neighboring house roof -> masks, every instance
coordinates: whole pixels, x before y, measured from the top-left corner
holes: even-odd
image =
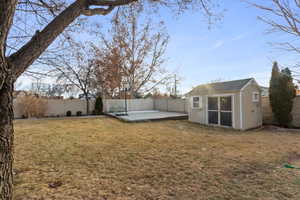
[[[194,89],[187,94],[190,95],[194,93],[202,93],[209,92],[209,91],[217,93],[218,92],[237,91],[241,90],[250,80],[253,80],[253,78],[246,78],[248,79],[232,80],[234,81],[219,82],[207,84],[203,84],[193,88]]]

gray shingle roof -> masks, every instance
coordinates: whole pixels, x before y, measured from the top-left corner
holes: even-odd
[[[242,89],[252,78],[247,78],[249,79],[232,80],[234,81],[219,82],[207,84],[203,84],[196,87],[190,92],[187,94],[191,94],[196,92],[198,93],[210,91],[219,92],[234,91],[238,91]]]

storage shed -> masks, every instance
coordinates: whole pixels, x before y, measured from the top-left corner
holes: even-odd
[[[186,95],[190,99],[189,114],[189,120],[197,123],[216,126],[229,127],[241,130],[245,130],[258,127],[262,125],[261,89],[255,80],[256,79],[251,78],[245,79],[230,81],[213,83],[200,85],[196,87]]]

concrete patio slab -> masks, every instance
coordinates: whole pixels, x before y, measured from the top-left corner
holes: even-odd
[[[131,111],[127,113],[129,115],[123,115],[125,114],[124,112],[114,113],[107,113],[107,115],[114,117],[127,122],[134,122],[149,121],[167,119],[186,119],[188,118],[188,114],[184,113],[174,112],[169,112],[161,111],[152,110],[148,111]]]

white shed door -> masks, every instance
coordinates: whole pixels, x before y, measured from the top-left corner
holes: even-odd
[[[232,96],[220,96],[216,97],[208,97],[208,123],[217,125],[226,126],[232,127],[232,115],[233,117],[232,110]]]

